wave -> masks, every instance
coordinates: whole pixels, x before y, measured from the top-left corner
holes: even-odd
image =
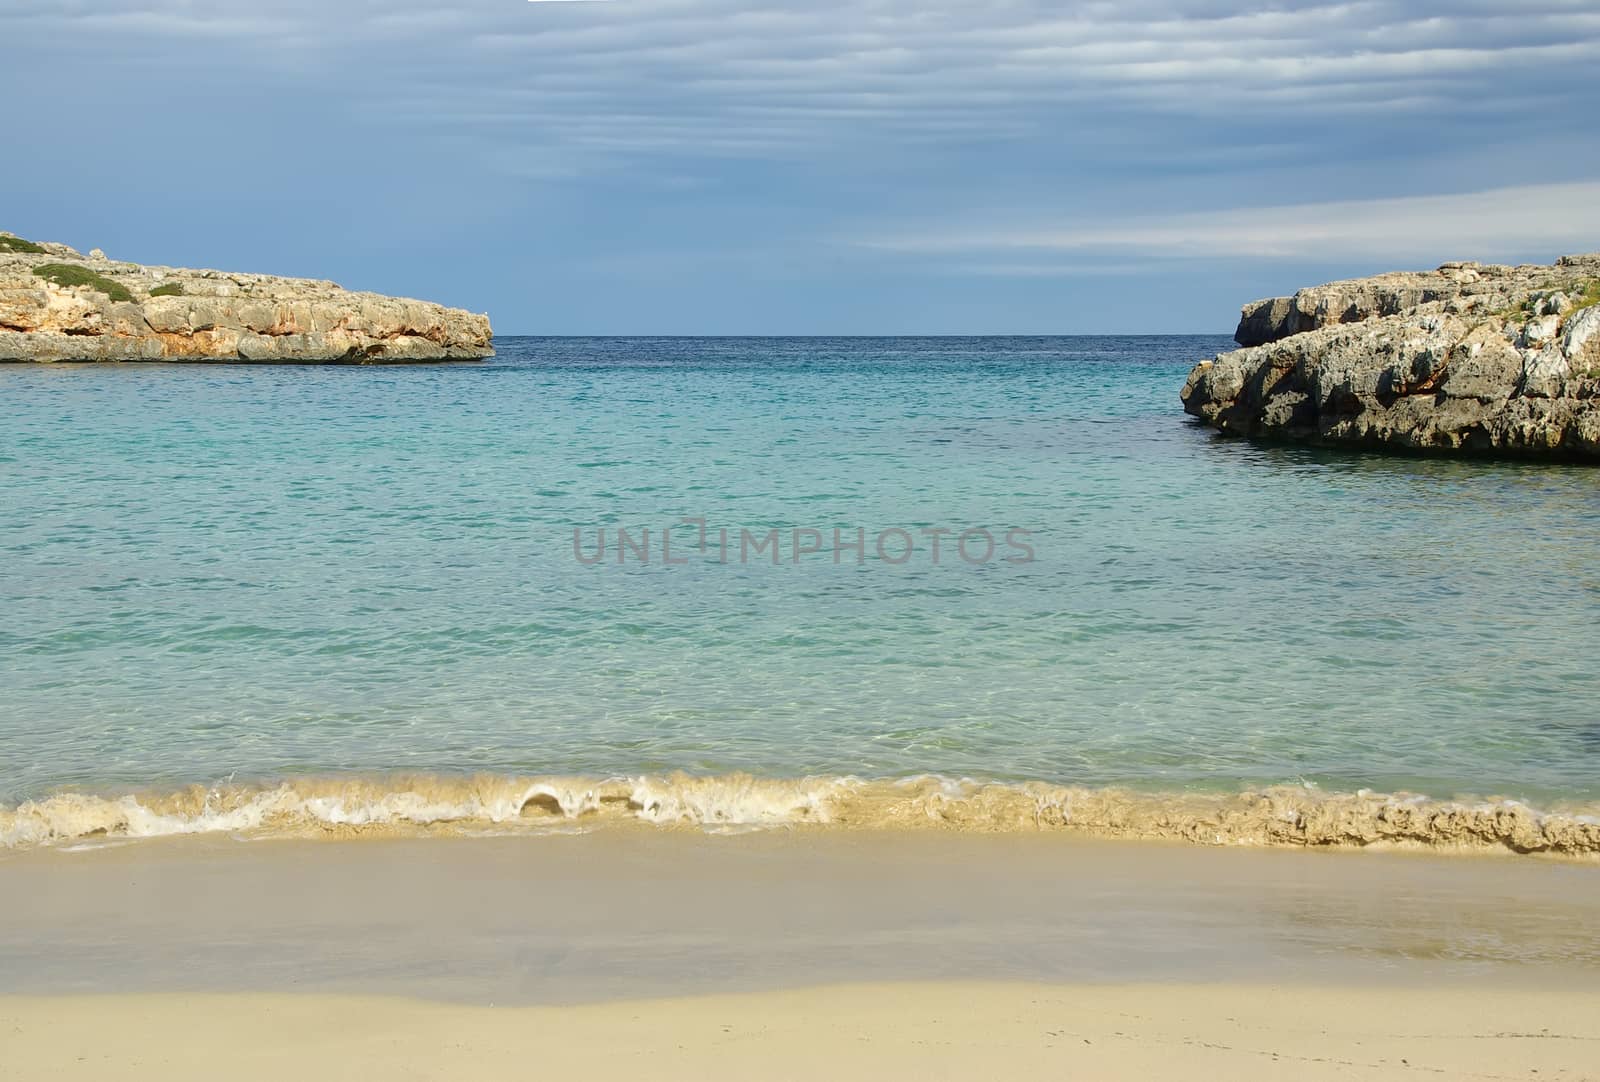
[[[924,776],[882,781],[843,776],[771,779],[739,774],[708,776],[670,774],[621,778],[478,776],[411,776],[365,779],[302,779],[271,785],[226,784],[109,797],[66,792],[0,810],[0,848],[19,849],[96,839],[218,833],[268,837],[371,836],[423,832],[531,832],[635,823],[708,828],[914,829],[997,833],[1063,831],[1104,838],[1170,840],[1217,846],[1416,847],[1600,856],[1600,807],[1543,812],[1513,799],[1441,800],[1412,794],[1326,793],[1311,786],[1276,786],[1232,794],[1153,794],[1121,789],[1072,787],[1038,782],[1006,783]]]

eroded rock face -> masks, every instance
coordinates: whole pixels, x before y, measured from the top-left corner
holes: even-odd
[[[1600,260],[1600,255],[1567,256],[1552,266],[1503,266],[1451,263],[1434,272],[1397,273],[1306,289],[1292,296],[1245,305],[1236,339],[1247,346],[1196,365],[1181,394],[1185,410],[1226,433],[1329,445],[1600,460]]]
[[[489,317],[426,302],[344,290],[332,282],[135,264],[84,256],[61,244],[39,244],[43,252],[15,251],[0,242],[0,361],[178,361],[310,363],[382,363],[480,359],[493,355]],[[85,284],[58,284],[34,272],[53,266],[79,268],[100,277]],[[129,300],[112,295],[117,285],[128,292]]]

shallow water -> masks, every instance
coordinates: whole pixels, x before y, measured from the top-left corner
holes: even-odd
[[[1600,798],[1600,691],[1594,630],[1600,611],[1600,473],[1581,467],[1436,461],[1255,446],[1216,438],[1182,416],[1176,394],[1191,363],[1228,345],[1223,338],[503,339],[489,364],[398,368],[0,367],[0,652],[0,802],[14,803],[71,787],[109,794],[195,783],[395,772],[533,774],[949,775],[1169,791],[1310,782],[1327,789],[1506,795],[1547,804]],[[925,528],[989,528],[998,547],[983,563],[930,554]],[[661,563],[659,530],[690,517],[733,531],[730,559],[694,549],[695,527],[674,530],[674,566]],[[780,558],[738,558],[738,531],[782,530]],[[653,532],[650,563],[617,562],[616,527]],[[878,557],[872,538],[899,527],[918,545],[903,565]],[[867,531],[866,559],[831,552],[833,529]],[[602,526],[611,545],[601,566],[575,560],[574,529],[589,553]],[[1009,563],[1006,530],[1028,530],[1033,561]],[[792,559],[792,529],[817,529],[823,550]]]

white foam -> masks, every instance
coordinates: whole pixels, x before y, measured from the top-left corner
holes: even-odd
[[[1178,839],[1217,845],[1341,845],[1400,844],[1600,855],[1600,813],[1590,807],[1546,814],[1515,800],[1438,801],[1418,794],[1324,793],[1292,785],[1236,794],[1149,794],[1068,787],[1041,782],[993,783],[929,775],[875,782],[848,776],[770,779],[738,774],[702,777],[677,775],[619,778],[413,777],[307,780],[267,787],[226,784],[167,793],[99,797],[68,792],[0,811],[0,848],[209,833],[245,836],[340,833],[453,824],[462,832],[495,827],[496,832],[586,828],[622,820],[722,831],[804,825],[985,831],[1069,829],[1110,837]]]

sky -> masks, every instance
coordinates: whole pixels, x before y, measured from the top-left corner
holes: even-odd
[[[1333,279],[1459,259],[1546,262],[1567,252],[1600,250],[1600,0],[1293,0],[1268,6],[1221,0],[468,0],[0,0],[8,160],[0,171],[0,229],[135,261],[297,275],[488,311],[499,334],[868,334],[1231,333],[1242,302]]]

